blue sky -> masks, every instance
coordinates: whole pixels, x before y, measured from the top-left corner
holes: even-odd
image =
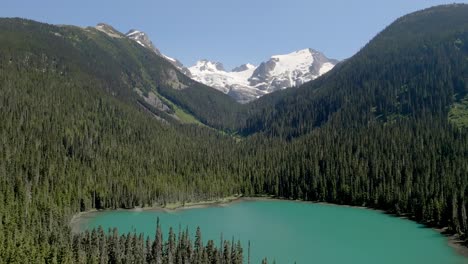
[[[162,52],[178,59],[189,67],[201,58],[222,62],[228,69],[248,62],[256,64],[267,59],[272,55],[286,53],[309,47],[324,52],[329,58],[344,59],[350,57],[366,44],[375,35],[400,16],[417,10],[436,5],[455,2],[454,1],[426,0],[306,0],[156,0],[149,1],[93,0],[66,1],[62,0],[47,0],[37,1],[14,0],[3,2],[0,11],[0,17],[22,17],[54,24],[70,24],[82,26],[93,26],[100,22],[108,23],[124,33],[133,28],[145,31]]]

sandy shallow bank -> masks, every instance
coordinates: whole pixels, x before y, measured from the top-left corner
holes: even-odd
[[[248,199],[250,200],[250,198],[244,198],[241,196],[232,196],[214,200],[194,202],[185,202],[167,203],[165,206],[159,205],[143,207],[137,207],[130,209],[124,209],[120,208],[116,209],[107,209],[101,210],[93,209],[75,214],[70,221],[69,225],[73,233],[78,233],[82,231],[86,226],[88,222],[98,214],[103,212],[120,211],[140,212],[149,211],[174,212],[183,210],[203,208],[225,206]]]
[[[70,226],[73,233],[79,233],[86,227],[87,223],[99,213],[111,211],[132,211],[136,212],[151,211],[174,212],[183,210],[204,208],[213,207],[227,206],[235,203],[252,201],[250,202],[261,201],[289,201],[330,206],[350,207],[368,210],[376,210],[385,214],[385,211],[375,209],[362,206],[358,206],[342,205],[322,202],[318,202],[298,200],[293,200],[277,198],[272,196],[249,197],[237,196],[231,196],[215,200],[194,202],[188,202],[184,203],[180,202],[176,203],[169,203],[164,206],[138,207],[131,209],[114,209],[98,210],[94,209],[74,215],[70,222]],[[448,245],[455,250],[458,254],[463,256],[468,259],[468,249],[458,235],[449,234],[446,228],[431,228],[446,237]],[[388,216],[400,217],[398,218],[409,219],[406,217],[396,216],[391,214]]]

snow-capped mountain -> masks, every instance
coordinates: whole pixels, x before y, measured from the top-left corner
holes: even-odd
[[[221,63],[204,60],[199,61],[193,66],[189,68],[193,79],[200,82],[217,89],[231,96],[241,103],[246,103],[256,99],[263,95],[279,90],[291,87],[295,87],[312,80],[329,71],[337,64],[337,60],[329,59],[321,53],[312,49],[305,49],[282,55],[277,55],[273,56],[267,61],[262,63],[257,67],[251,64],[247,64],[237,67],[231,71],[225,71]]]
[[[222,63],[205,60],[198,61],[194,66],[187,68],[179,61],[162,53],[152,42],[144,32],[133,29],[124,35],[133,40],[143,47],[147,48],[169,61],[182,72],[193,79],[223,92],[229,95],[239,102],[246,103],[254,100],[264,95],[274,91],[298,86],[304,83],[312,80],[329,71],[336,65],[338,61],[328,58],[321,53],[312,49],[306,49],[293,52],[288,54],[272,56],[268,61],[262,62],[258,67],[251,64],[245,64],[235,68],[229,72],[225,70]],[[100,24],[96,28],[107,33],[117,36],[114,29],[109,26],[104,24]]]
[[[132,29],[124,35],[128,36],[127,37],[135,41],[142,46],[149,49],[153,51],[157,54],[161,56],[162,56],[162,54],[154,45],[146,33],[133,29]]]
[[[249,82],[248,80],[253,73],[256,68],[254,65],[248,64],[243,65],[230,72],[226,71],[221,63],[208,61],[209,60],[200,60],[193,66],[189,68],[193,79],[200,82],[217,89],[225,93],[227,93],[231,90],[232,86],[242,86],[249,87]]]
[[[151,50],[157,54],[158,55],[164,58],[170,62],[186,75],[190,77],[192,77],[190,71],[179,61],[160,52],[160,50],[155,47],[155,46],[150,39],[147,34],[141,31],[133,29],[132,29],[124,35],[129,38],[135,41],[142,46]]]
[[[304,49],[284,55],[277,55],[273,56],[266,62],[261,63],[249,79],[250,85],[258,89],[270,92],[290,87],[295,87],[312,80],[327,72],[333,68],[336,63],[336,61],[326,58],[323,54],[312,49]]]

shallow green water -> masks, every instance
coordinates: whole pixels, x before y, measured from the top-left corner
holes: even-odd
[[[437,232],[410,221],[389,216],[376,211],[357,208],[284,201],[246,201],[232,204],[224,207],[216,207],[197,209],[190,209],[167,213],[152,211],[137,212],[129,211],[111,211],[99,213],[85,224],[85,228],[92,228],[101,225],[106,229],[116,226],[120,232],[138,231],[153,238],[155,233],[156,217],[160,217],[165,237],[169,226],[173,226],[177,230],[180,224],[184,229],[187,225],[193,234],[199,225],[202,230],[203,240],[212,239],[218,242],[222,232],[225,239],[229,240],[233,237],[241,240],[246,249],[247,241],[251,240],[252,263],[260,263],[262,258],[266,256],[271,262],[274,258],[278,264],[291,263],[305,264],[314,263],[357,263],[362,264],[373,263],[413,263],[438,264],[467,263],[466,259],[456,254],[454,250],[447,245],[447,240]]]

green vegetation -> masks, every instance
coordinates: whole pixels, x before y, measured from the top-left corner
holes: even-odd
[[[451,108],[449,114],[449,120],[454,124],[459,127],[466,128],[468,128],[468,96],[467,96],[460,102],[454,103]]]
[[[448,117],[450,108],[458,119],[467,94],[468,5],[448,5],[421,11],[401,18],[382,32],[354,57],[342,63],[322,78],[298,88],[275,93],[247,106],[241,106],[225,95],[188,79],[165,60],[125,38],[114,38],[94,29],[53,26],[20,19],[0,19],[0,201],[0,259],[8,263],[88,262],[80,257],[97,249],[84,237],[72,235],[67,224],[75,213],[95,208],[128,208],[191,201],[213,200],[235,194],[252,195],[272,195],[280,197],[374,207],[398,214],[410,215],[415,220],[434,226],[448,226],[450,231],[465,236],[468,232],[467,216],[468,174],[468,130],[453,126]],[[202,122],[225,133],[197,125],[180,125],[169,116],[180,108]],[[158,93],[172,103],[169,111],[157,109],[134,91],[141,88],[142,94]],[[239,133],[246,137],[239,141],[227,135]],[[112,235],[104,240],[113,244],[117,239]],[[155,121],[154,114],[169,122]]]
[[[73,251],[64,257],[61,261],[71,263],[75,261],[79,263],[155,263],[168,264],[173,263],[177,264],[188,263],[218,263],[243,264],[243,250],[239,241],[235,242],[223,241],[222,246],[218,248],[214,242],[210,240],[204,245],[202,239],[202,235],[199,227],[196,231],[195,236],[195,240],[191,241],[188,229],[184,231],[179,230],[177,235],[170,227],[167,239],[163,240],[161,226],[158,218],[156,233],[155,237],[151,240],[148,238],[144,238],[143,234],[138,235],[134,234],[119,235],[116,229],[111,230],[106,234],[102,228],[74,236],[73,243]]]
[[[62,263],[74,251],[68,224],[73,214],[93,208],[131,208],[138,205],[151,205],[188,200],[209,200],[229,195],[239,184],[232,174],[226,174],[224,169],[235,147],[235,141],[214,131],[196,126],[169,126],[156,121],[139,107],[108,94],[99,81],[80,71],[74,71],[63,75],[54,70],[38,71],[35,64],[20,65],[24,58],[16,55],[10,64],[10,59],[2,60],[0,64],[3,73],[0,77],[1,126],[0,161],[0,224],[0,259],[10,263],[23,263],[26,258],[33,264],[54,259]],[[3,59],[11,57],[2,52]]]
[[[240,130],[246,135],[260,132],[288,139],[304,135],[321,126],[328,124],[340,129],[366,126],[371,123],[394,121],[402,117],[420,119],[437,116],[446,120],[450,107],[468,94],[468,23],[466,13],[468,9],[466,5],[449,5],[421,11],[402,17],[379,34],[364,48],[353,57],[337,65],[335,70],[313,82],[304,85],[296,89],[289,89],[270,96],[264,96],[255,102],[245,124]]]
[[[152,92],[168,99],[183,122],[196,122],[190,115],[215,128],[222,128],[218,115],[230,115],[231,110],[241,107],[227,95],[196,82],[181,73],[170,63],[149,50],[142,47],[135,42],[123,37],[113,37],[94,28],[88,28],[84,29],[71,26],[54,26],[21,19],[2,19],[0,26],[1,33],[0,42],[6,60],[12,59],[12,63],[19,63],[18,59],[23,59],[24,66],[33,67],[37,70],[56,71],[63,75],[73,73],[87,74],[89,78],[99,82],[100,88],[122,101],[136,105],[138,100],[142,100],[145,95]],[[180,94],[181,99],[173,99],[167,90]],[[167,119],[167,115],[160,109],[156,109],[155,114]],[[141,90],[140,96],[135,89]]]
[[[187,113],[183,110],[178,107],[175,107],[175,113],[178,117],[181,122],[185,124],[196,124],[201,125],[201,124],[194,116]]]
[[[201,122],[192,115],[188,113],[182,109],[178,106],[174,104],[170,101],[164,98],[163,99],[163,100],[167,105],[173,109],[174,109],[175,114],[179,119],[181,123],[186,124],[192,124],[203,125]]]
[[[231,98],[221,92],[209,87],[196,83],[194,85],[186,89],[181,90],[173,89],[169,87],[163,86],[158,87],[158,92],[177,105],[181,106],[186,111],[194,116],[203,123],[213,128],[230,133],[237,131],[238,124],[242,121],[246,113],[243,106],[237,103]]]

